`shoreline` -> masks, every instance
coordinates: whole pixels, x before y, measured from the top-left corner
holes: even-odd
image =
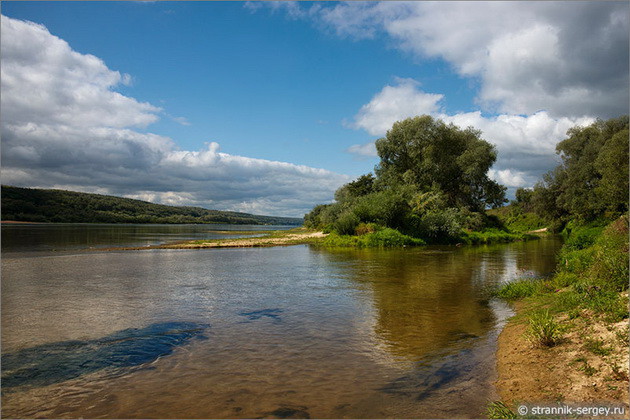
[[[112,247],[91,249],[88,251],[116,251],[139,250],[162,249],[205,249],[228,248],[244,248],[263,247],[286,246],[307,244],[315,242],[327,236],[328,235],[320,231],[311,231],[304,228],[299,228],[286,231],[273,231],[261,236],[230,239],[213,239],[189,241],[180,241],[156,245],[123,247]],[[235,231],[235,234],[241,233]]]
[[[545,404],[550,406],[558,404],[626,406],[626,419],[630,413],[628,403],[628,373],[627,320],[611,324],[597,318],[583,319],[567,330],[565,337],[558,345],[549,348],[535,347],[524,337],[527,326],[527,316],[531,310],[536,309],[536,305],[531,302],[518,301],[511,305],[516,315],[508,319],[498,338],[496,358],[497,376],[495,387],[501,401],[514,410],[521,404]],[[609,346],[610,352],[598,354],[588,350],[589,340],[603,340]]]

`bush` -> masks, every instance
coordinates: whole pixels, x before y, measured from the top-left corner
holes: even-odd
[[[354,233],[358,236],[364,235],[370,233],[376,232],[378,230],[382,229],[383,227],[378,225],[374,223],[360,223],[356,228]]]
[[[360,222],[369,223],[373,223],[394,228],[401,228],[407,215],[410,210],[408,203],[404,196],[406,191],[403,189],[399,190],[391,189],[389,190],[376,192],[360,197],[351,205],[350,209],[358,218]]]
[[[575,274],[564,271],[561,271],[554,276],[553,281],[554,285],[559,288],[563,288],[567,287],[576,283],[580,279]]]
[[[594,255],[594,249],[590,248],[577,250],[571,250],[573,249],[563,247],[559,253],[558,258],[559,269],[570,273],[581,274],[585,273],[593,263]]]
[[[443,210],[430,212],[420,219],[418,236],[426,239],[431,242],[440,243],[452,243],[457,242],[462,232],[462,221],[458,210],[454,208],[448,208]]]
[[[538,237],[536,236],[519,233],[511,233],[497,229],[488,229],[478,232],[465,232],[462,236],[460,240],[468,244],[479,244],[502,243],[513,242],[511,241],[530,239],[538,239]]]
[[[570,249],[577,250],[588,248],[594,244],[596,239],[602,231],[602,227],[596,227],[592,228],[589,228],[578,230],[568,235],[568,237],[565,242],[565,246]]]
[[[338,217],[338,219],[332,224],[336,232],[342,235],[353,235],[356,229],[360,222],[359,218],[355,214],[351,212],[347,212]]]

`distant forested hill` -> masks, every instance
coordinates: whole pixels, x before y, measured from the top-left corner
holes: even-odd
[[[172,224],[201,223],[301,225],[303,220],[299,218],[264,216],[235,212],[212,210],[196,207],[178,207],[151,203],[139,200],[102,195],[59,190],[36,189],[1,186],[1,220],[7,220],[39,222],[80,223],[167,223]]]

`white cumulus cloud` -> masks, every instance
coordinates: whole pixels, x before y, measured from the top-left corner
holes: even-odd
[[[200,151],[181,151],[171,138],[137,130],[157,120],[163,111],[159,108],[116,92],[116,86],[130,83],[132,77],[109,69],[101,59],[74,51],[65,41],[51,34],[42,25],[1,16],[1,87],[2,183],[11,185],[62,189],[120,195],[176,205],[196,205],[212,208],[290,216],[301,216],[316,204],[330,201],[336,188],[349,180],[347,176],[316,168],[222,153],[217,143],[211,141]],[[179,123],[186,124],[187,120],[178,117]]]
[[[387,131],[396,121],[417,115],[432,114],[439,110],[439,102],[444,96],[440,94],[426,93],[419,89],[419,84],[416,80],[398,78],[395,86],[388,85],[375,95],[369,103],[363,105],[354,119],[354,127],[363,129],[373,135],[379,135]]]
[[[554,117],[579,117],[587,115],[606,118],[628,113],[630,7],[628,2],[493,2],[446,1],[422,2],[388,2],[346,2],[322,5],[303,6],[301,13],[295,12],[296,2],[291,6],[293,17],[300,16],[340,36],[358,39],[374,38],[382,34],[395,47],[412,55],[418,60],[436,57],[449,63],[457,74],[479,82],[480,87],[477,99],[483,110],[508,114],[531,114],[544,110]]]

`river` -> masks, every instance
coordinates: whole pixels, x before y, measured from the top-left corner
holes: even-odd
[[[198,226],[2,225],[2,417],[117,418],[478,418],[494,397],[496,338],[511,310],[502,302],[488,298],[488,288],[521,276],[547,275],[553,270],[560,241],[552,237],[527,242],[490,246],[409,248],[390,250],[327,250],[305,245],[284,247],[239,249],[103,251],[108,246],[142,246],[189,238],[221,237],[228,230],[269,229],[249,226]]]

